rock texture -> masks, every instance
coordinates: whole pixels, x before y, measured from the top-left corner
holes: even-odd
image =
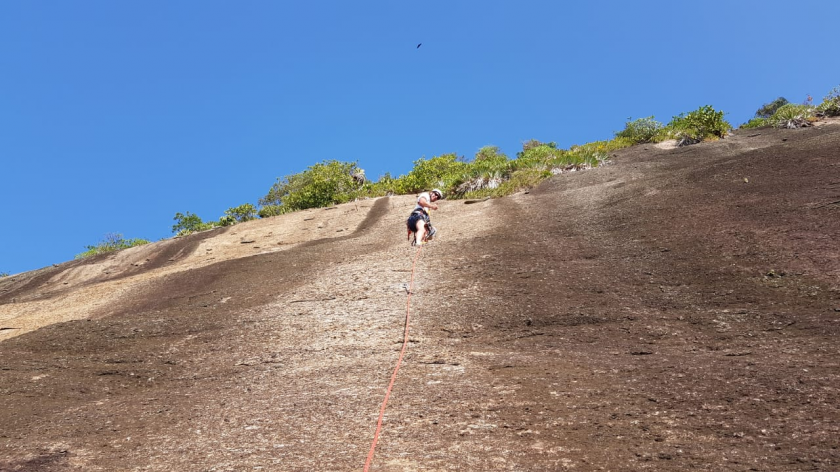
[[[803,130],[742,130],[724,140],[680,148],[640,146],[618,152],[607,166],[556,176],[534,190],[501,199],[470,202],[445,201],[432,217],[440,233],[419,255],[411,307],[410,346],[390,402],[372,471],[499,470],[761,470],[838,470],[840,458],[840,126],[833,122]],[[117,471],[360,470],[367,455],[380,405],[401,344],[414,249],[405,242],[404,221],[413,206],[412,196],[368,200],[256,221],[0,279],[0,465],[2,471]]]

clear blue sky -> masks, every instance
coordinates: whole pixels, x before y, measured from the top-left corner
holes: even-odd
[[[0,1],[0,226],[0,272],[17,273],[67,261],[109,233],[153,240],[170,237],[174,213],[190,211],[209,221],[219,218],[227,208],[248,202],[256,204],[277,179],[327,159],[358,162],[372,180],[384,173],[404,174],[416,159],[454,152],[471,158],[482,145],[497,145],[512,158],[525,140],[555,141],[562,147],[610,138],[628,119],[653,115],[662,122],[707,103],[728,113],[727,119],[736,126],[750,119],[757,108],[781,95],[797,103],[811,93],[817,101],[840,82],[836,26],[840,5],[836,0],[797,2],[775,0],[683,2],[667,1],[460,1],[456,0],[158,1]]]

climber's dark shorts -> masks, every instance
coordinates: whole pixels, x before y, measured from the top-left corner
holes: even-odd
[[[417,222],[422,219],[429,226],[431,226],[430,219],[429,215],[419,210],[415,210],[410,216],[407,221],[408,230],[412,232],[416,232],[417,228]]]

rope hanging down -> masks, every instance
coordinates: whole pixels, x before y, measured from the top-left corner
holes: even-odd
[[[411,274],[406,303],[406,312],[404,330],[404,338],[401,351],[381,406],[378,420],[372,444],[365,463],[364,472],[368,472],[370,467],[381,430],[386,407],[408,344],[409,336],[410,306],[411,297],[413,290],[413,286],[416,264],[422,250],[422,246],[418,246],[412,266]]]

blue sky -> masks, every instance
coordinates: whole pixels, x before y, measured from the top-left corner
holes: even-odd
[[[836,28],[840,2],[763,0],[687,2],[659,1],[460,1],[456,0],[296,1],[0,1],[0,225],[0,272],[12,274],[66,261],[111,233],[153,240],[170,237],[174,213],[191,211],[206,220],[217,220],[226,209],[264,197],[275,180],[327,159],[358,162],[370,178],[407,173],[416,159],[453,152],[470,158],[482,146],[493,144],[513,158],[525,140],[555,141],[562,147],[609,138],[630,118],[654,115],[660,122],[707,104],[728,113],[727,119],[736,126],[750,119],[757,108],[779,96],[802,102],[808,93],[818,100],[840,83]]]

